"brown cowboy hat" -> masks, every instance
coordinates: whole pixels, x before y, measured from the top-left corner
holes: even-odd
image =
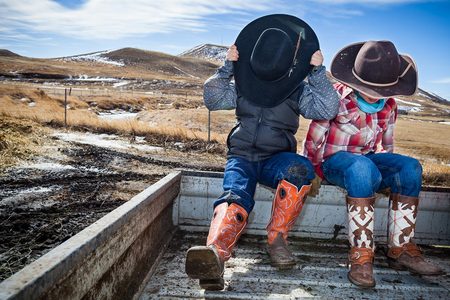
[[[356,90],[373,98],[381,98],[397,96],[408,96],[412,95],[416,92],[418,84],[418,77],[416,64],[410,56],[398,53],[393,43],[389,41],[369,41],[352,44],[347,46],[338,52],[331,63],[331,74],[337,80]]]

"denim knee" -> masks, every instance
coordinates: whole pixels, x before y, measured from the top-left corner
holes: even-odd
[[[366,157],[362,156],[357,156],[350,165],[344,172],[344,184],[349,196],[361,198],[366,197],[370,197],[374,195],[377,190],[378,190],[382,180],[381,174],[374,163]]]
[[[307,185],[311,183],[315,176],[315,172],[312,163],[308,160],[300,160],[302,161],[297,161],[289,166],[284,175],[284,179],[289,182],[297,186],[297,188],[301,188],[303,185]]]
[[[213,206],[214,208],[219,205],[225,202],[229,204],[230,205],[233,203],[237,204],[244,208],[249,215],[253,209],[254,205],[255,204],[253,199],[252,198],[248,198],[246,199],[242,197],[231,191],[224,191],[224,193],[215,201]]]
[[[421,164],[417,159],[409,157],[404,163],[399,173],[401,189],[401,193],[407,196],[417,196],[420,190],[422,182],[422,168]]]

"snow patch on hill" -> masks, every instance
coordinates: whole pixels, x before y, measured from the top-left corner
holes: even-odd
[[[180,54],[179,55],[179,56],[183,56],[194,57],[208,60],[216,62],[221,63],[225,60],[226,56],[226,53],[228,48],[224,46],[208,44],[202,44],[186,51]]]
[[[395,98],[396,102],[399,102],[405,104],[409,106],[410,104],[410,106],[421,107],[422,105],[420,104],[407,101],[396,98],[396,100]]]
[[[123,67],[121,66],[125,66],[125,64],[123,61],[118,61],[112,60],[104,55],[108,53],[114,51],[112,50],[108,50],[106,51],[101,51],[85,54],[59,58],[56,60],[65,61],[78,61],[93,62],[107,64]]]

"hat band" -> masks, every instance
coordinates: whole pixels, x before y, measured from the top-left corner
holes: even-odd
[[[367,81],[358,76],[354,69],[355,68],[352,68],[352,72],[355,77],[360,81],[365,84],[372,85],[372,86],[385,87],[392,86],[398,83],[399,79],[403,77],[411,67],[412,65],[410,62],[407,67],[404,71],[394,82],[388,83],[375,83]]]
[[[288,77],[290,77],[297,63],[298,62],[296,57],[299,49],[300,47],[300,45],[302,34],[301,30],[299,33],[299,37],[298,38],[296,47],[293,59],[291,64],[291,68],[289,70]]]

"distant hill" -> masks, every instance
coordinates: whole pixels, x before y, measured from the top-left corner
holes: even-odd
[[[175,56],[164,53],[133,48],[124,48],[116,50],[106,50],[71,56],[48,59],[38,59],[21,56],[6,49],[0,49],[0,77],[9,78],[35,79],[39,80],[50,79],[61,80],[76,77],[101,77],[140,80],[185,80],[195,83],[200,86],[204,80],[213,74],[219,65],[223,63],[228,47],[210,44],[202,44]],[[448,111],[449,101],[435,94],[419,89],[417,94],[411,97],[398,97],[405,101],[400,104],[410,111],[420,111],[441,110]],[[424,108],[430,106],[429,110]]]
[[[57,60],[70,61],[81,61],[90,62],[113,65],[119,67],[132,68],[171,75],[185,76],[193,78],[205,78],[212,74],[217,66],[210,62],[190,57],[180,57],[154,51],[145,50],[134,48],[123,48],[118,50],[108,51],[101,51],[85,54],[73,56],[57,58]]]
[[[0,49],[0,56],[13,57],[21,57],[21,56],[9,50],[5,49]]]
[[[217,65],[207,61],[193,57],[183,57],[175,56],[159,52],[144,50],[133,48],[125,48],[109,52],[103,55],[114,61],[121,61],[127,66],[133,66],[152,70],[189,76],[195,78],[209,76],[213,73]]]
[[[418,95],[429,99],[435,102],[441,103],[444,104],[450,104],[450,99],[446,99],[441,97],[438,95],[424,90],[419,88],[417,93]]]
[[[221,64],[225,60],[228,47],[218,45],[208,44],[202,44],[186,51],[178,55],[181,57],[194,57],[211,61]]]
[[[0,76],[28,78],[62,78],[85,75],[89,76],[112,77],[118,78],[153,79],[177,79],[188,78],[199,81],[201,83],[215,72],[217,64],[206,60],[193,57],[180,57],[158,52],[132,48],[125,48],[112,51],[100,51],[77,55],[47,59],[38,59],[19,56],[12,56],[7,49],[4,54],[9,54],[8,60],[3,60],[0,54]]]

